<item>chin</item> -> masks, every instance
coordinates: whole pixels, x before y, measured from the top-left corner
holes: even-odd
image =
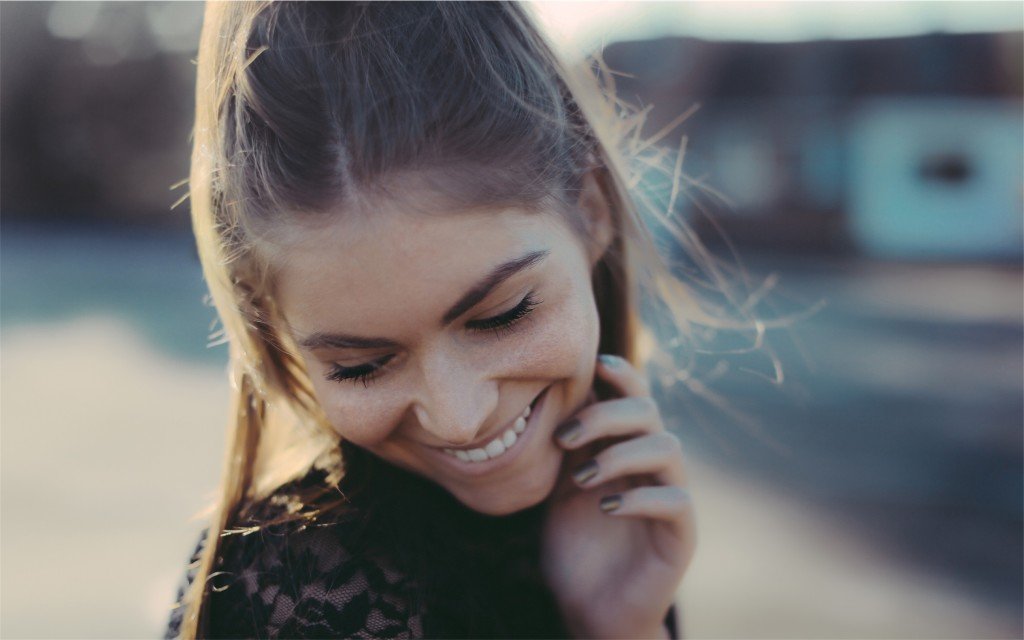
[[[461,492],[451,492],[464,505],[480,513],[491,516],[502,516],[509,515],[540,504],[550,496],[558,480],[559,465],[553,465],[548,472],[530,474],[529,482],[512,488],[497,488],[493,491],[484,492],[476,490],[471,494],[465,494]]]

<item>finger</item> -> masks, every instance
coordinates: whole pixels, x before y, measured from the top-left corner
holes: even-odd
[[[620,493],[603,497],[600,502],[600,507],[605,513],[619,517],[640,517],[680,523],[693,513],[693,501],[689,490],[685,487],[673,485],[674,486],[646,486],[634,488]]]
[[[594,487],[611,480],[626,476],[640,474],[652,474],[657,484],[686,486],[687,482],[682,453],[682,444],[678,437],[668,431],[663,431],[638,437],[610,446],[573,471],[573,479],[580,487]]]
[[[598,358],[596,372],[624,396],[651,396],[649,383],[645,376],[627,360],[619,356],[608,354],[601,354]]]
[[[657,403],[649,396],[635,396],[599,402],[580,410],[575,417],[558,428],[555,433],[555,438],[562,447],[569,449],[577,449],[600,438],[615,436],[637,435],[662,431],[664,429]]]
[[[671,564],[679,563],[680,570],[684,571],[694,556],[698,535],[695,510],[692,497],[688,489],[677,486],[643,486],[601,498],[600,507],[606,514],[615,517],[653,519],[668,525],[672,535],[672,540],[659,537],[654,542],[660,556]]]

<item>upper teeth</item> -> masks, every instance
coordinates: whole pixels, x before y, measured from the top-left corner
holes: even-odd
[[[531,411],[530,406],[527,406],[511,427],[488,443],[484,447],[466,450],[457,450],[445,448],[445,452],[467,462],[479,462],[495,458],[503,454],[513,446],[521,433],[525,430],[527,421]]]

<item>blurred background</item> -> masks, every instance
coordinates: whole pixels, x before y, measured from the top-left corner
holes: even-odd
[[[743,269],[768,316],[815,310],[783,328],[768,330],[765,350],[702,360],[699,385],[663,392],[663,411],[685,442],[701,537],[698,552],[681,590],[685,633],[690,638],[1022,638],[1022,483],[1024,479],[1024,290],[1022,286],[1024,5],[1018,2],[760,2],[626,3],[540,2],[531,5],[570,61],[602,47],[622,99],[647,112],[645,136],[692,112],[660,142],[674,155],[685,138],[684,168],[692,186],[687,197],[671,198],[666,176],[651,175],[639,188],[683,216],[718,255]],[[227,404],[226,348],[206,347],[213,320],[190,233],[185,194],[197,46],[203,5],[189,2],[4,2],[0,4],[0,324],[0,485],[1,497],[0,634],[4,637],[150,637],[160,634],[201,522],[195,518],[219,478]],[[785,382],[771,381],[778,361]]]

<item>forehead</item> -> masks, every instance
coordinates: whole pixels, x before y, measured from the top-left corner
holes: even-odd
[[[429,322],[433,326],[450,305],[496,266],[534,250],[549,249],[553,255],[572,249],[575,240],[557,214],[511,208],[454,213],[419,215],[381,209],[372,215],[345,219],[342,215],[316,228],[300,226],[291,227],[275,247],[275,294],[292,333],[335,330],[381,336],[387,329],[396,335]]]

